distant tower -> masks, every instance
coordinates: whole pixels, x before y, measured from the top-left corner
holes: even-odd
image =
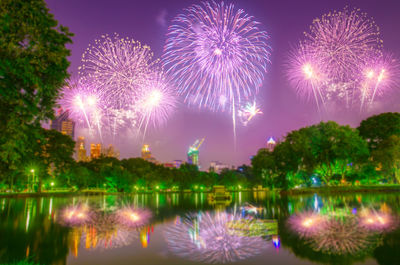
[[[267,142],[267,146],[266,146],[269,151],[273,151],[276,145],[276,141],[272,138],[274,137],[270,137],[268,141]]]
[[[141,155],[142,159],[147,160],[151,159],[152,155],[151,154],[151,150],[150,152],[149,146],[148,144],[144,144],[141,150]]]
[[[85,138],[81,136],[79,136],[76,142],[75,151],[75,156],[77,161],[87,161],[87,155],[85,147]]]
[[[101,144],[93,144],[92,142],[90,152],[90,158],[93,159],[99,158],[101,154]]]
[[[190,146],[187,155],[188,159],[188,163],[191,164],[198,166],[199,164],[199,149],[203,142],[204,142],[205,138],[204,138],[200,140],[196,140],[193,145]]]
[[[72,139],[74,139],[74,136],[75,122],[70,119],[69,118],[69,110],[65,111],[64,112],[62,108],[60,108],[57,115],[55,119],[51,121],[51,129],[53,129],[58,131],[64,134],[71,136]]]
[[[118,150],[117,151],[111,143],[108,147],[109,148],[105,148],[102,150],[102,154],[106,157],[113,157],[119,159],[120,154]]]

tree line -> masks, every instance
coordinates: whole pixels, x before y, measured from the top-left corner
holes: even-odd
[[[322,185],[400,183],[400,114],[390,112],[372,116],[362,121],[359,127],[342,126],[332,121],[321,123],[290,132],[272,151],[262,147],[252,159],[252,166],[255,176],[264,179],[267,186],[271,188],[289,189],[294,187]]]

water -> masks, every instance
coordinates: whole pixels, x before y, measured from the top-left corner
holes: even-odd
[[[308,195],[289,197],[282,197],[261,192],[242,192],[233,194],[232,201],[221,202],[216,205],[209,202],[206,194],[157,194],[151,195],[24,198],[0,198],[0,264],[6,264],[27,259],[36,264],[172,264],[176,265],[185,264],[287,264],[400,264],[400,200],[398,194],[357,194],[333,196]]]

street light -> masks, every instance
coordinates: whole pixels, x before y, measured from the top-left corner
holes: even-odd
[[[30,191],[33,192],[33,188],[35,176],[35,171],[36,170],[32,169],[30,171],[32,174],[32,179],[30,187]]]

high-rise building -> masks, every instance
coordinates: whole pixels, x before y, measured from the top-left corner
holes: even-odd
[[[51,121],[51,129],[53,129],[70,136],[74,139],[74,135],[75,123],[73,120],[69,119],[69,112],[68,110],[64,111],[62,110],[64,109],[60,108],[55,119]]]
[[[101,151],[103,156],[108,157],[113,157],[119,159],[120,154],[118,150],[117,151],[111,143],[107,148],[102,149],[102,151]]]
[[[88,161],[87,154],[85,146],[85,138],[81,136],[79,136],[76,142],[75,151],[75,157],[78,162],[81,161]]]
[[[209,172],[210,170],[210,172],[214,172],[219,174],[224,169],[228,169],[230,168],[229,165],[223,164],[221,162],[217,161],[212,161],[210,164]]]
[[[101,144],[93,144],[92,142],[90,150],[90,158],[93,159],[99,158],[101,154]]]
[[[269,151],[273,151],[276,145],[276,141],[272,138],[274,137],[270,137],[268,141],[267,142],[267,146],[266,146]]]
[[[183,161],[181,160],[174,160],[173,163],[175,168],[180,168],[180,167],[183,163]]]
[[[147,160],[151,159],[152,155],[148,144],[144,144],[141,150],[141,155],[142,159]]]

